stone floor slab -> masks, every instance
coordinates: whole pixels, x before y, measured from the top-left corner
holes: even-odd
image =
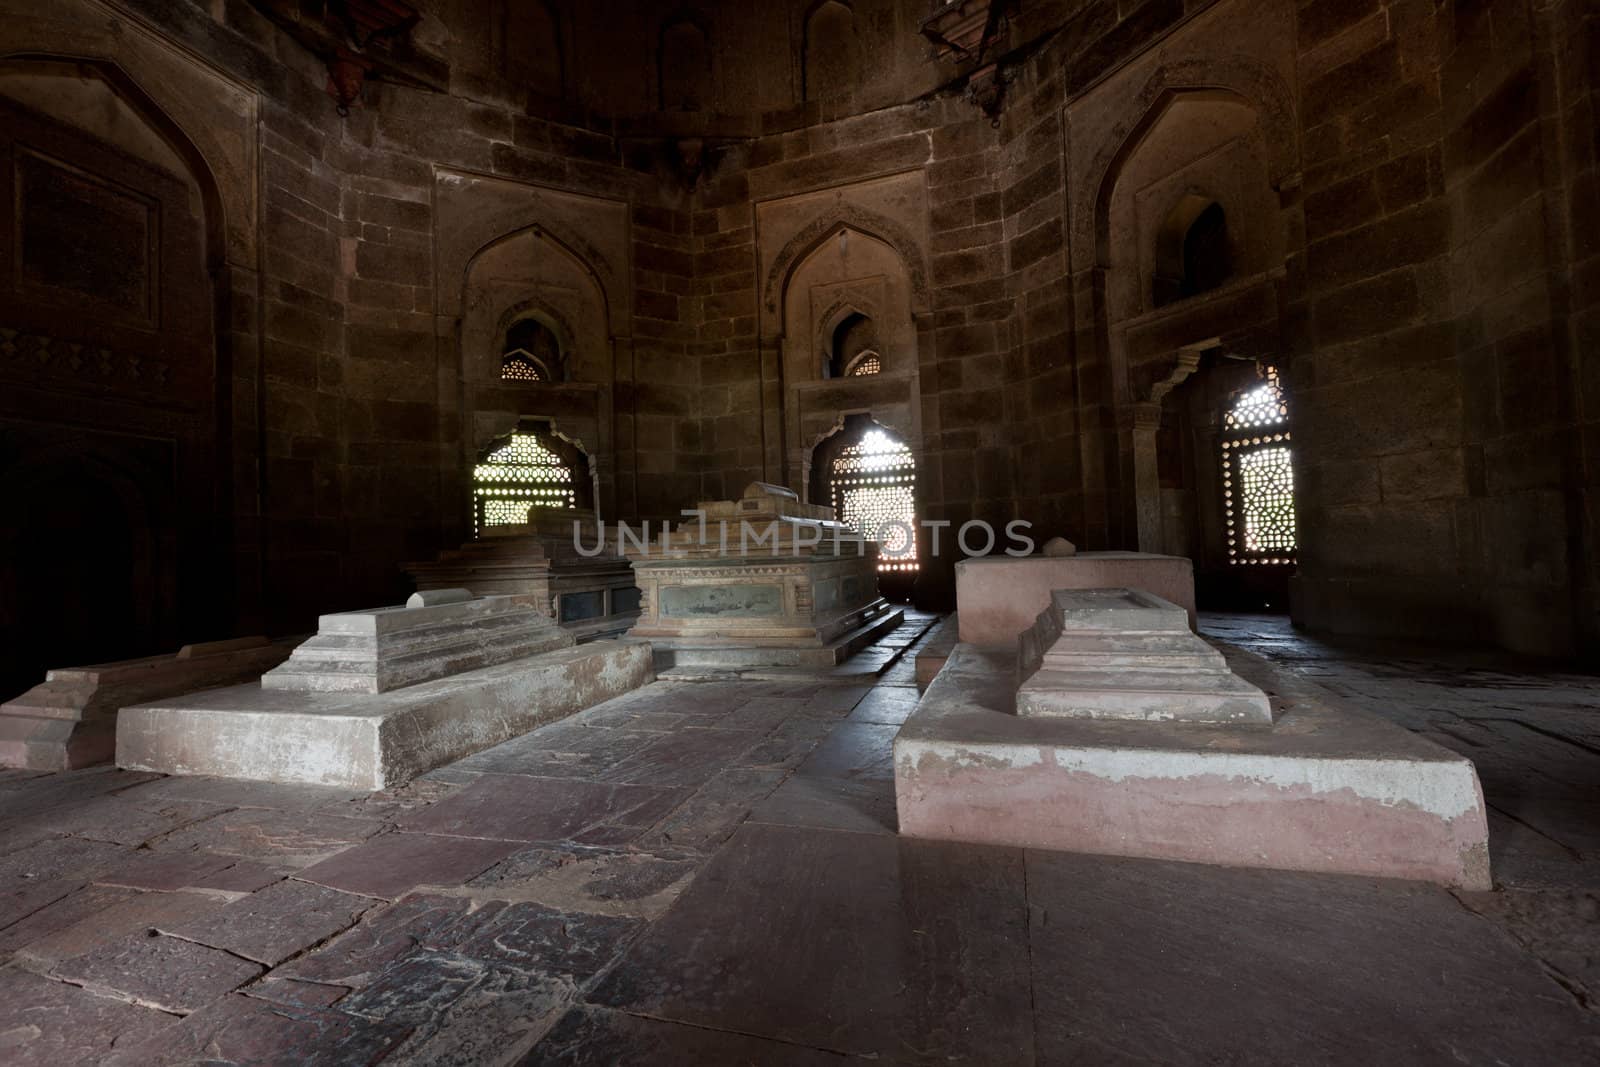
[[[282,1064],[297,1067],[346,1067],[377,1062],[410,1034],[405,1028],[336,1011],[294,1007],[236,994],[222,998],[151,1039],[122,1050],[104,1062],[103,1067],[161,1067],[204,1064],[208,1067],[258,1067],[265,1064]]]
[[[519,849],[517,842],[406,833],[391,833],[378,836],[299,872],[298,879],[366,896],[394,900],[420,887],[453,887],[467,882]]]
[[[833,1054],[731,1032],[661,1021],[585,1006],[567,1013],[520,1063],[520,1067],[659,1067],[670,1064],[758,1064],[764,1067],[840,1067],[847,1061]]]
[[[753,809],[749,818],[751,822],[797,827],[879,834],[893,834],[896,830],[896,813],[893,781],[877,778],[854,781],[796,775]]]
[[[423,947],[452,952],[480,962],[513,965],[577,983],[598,974],[645,924],[640,919],[559,910],[531,903],[495,904],[479,909],[431,932],[422,939]]]
[[[1022,857],[1017,851],[899,840],[884,836],[747,825],[730,840],[673,908],[627,953],[590,998],[592,1003],[675,1022],[752,1034],[807,1047],[913,1063],[1028,1064],[1033,1058]]]
[[[1427,885],[1332,875],[1306,875],[1029,851],[1027,859],[1035,1003],[1050,1006],[1036,1015],[1040,1062],[1299,1064],[1394,1063],[1487,1064],[1595,1062],[1600,1056],[1600,1017],[1583,1009],[1534,963],[1441,890]]]
[[[311,946],[320,943],[354,924],[362,914],[377,902],[370,898],[293,880],[282,880],[206,914],[163,926],[164,932],[238,955],[271,967]]]
[[[136,847],[160,835],[227,811],[226,806],[201,801],[175,800],[159,806],[146,808],[129,802],[128,797],[119,793],[108,796],[96,796],[79,803],[64,803],[35,816],[10,820],[0,828],[0,834],[21,823],[32,830]]]
[[[539,903],[555,909],[655,919],[677,899],[703,860],[684,853],[655,854],[631,849],[627,851],[573,847],[539,847],[522,850],[470,881],[469,888],[475,893],[500,899]]]
[[[51,976],[86,986],[94,991],[120,997],[167,1012],[182,1014],[193,1012],[260,975],[264,968],[223,951],[173,937],[138,934],[102,945],[89,953],[59,963],[51,970]]]
[[[789,772],[781,768],[735,767],[717,773],[664,820],[638,840],[641,847],[691,849],[709,853],[721,845],[747,817],[752,808],[779,787]]]
[[[457,923],[480,905],[471,899],[419,894],[368,913],[364,921],[327,944],[274,970],[270,977],[322,983],[350,988],[361,988],[394,963],[418,948],[438,931]]]
[[[147,1038],[168,1032],[179,1023],[169,1014],[95,994],[86,989],[15,968],[0,969],[0,1005],[4,1005],[0,1026],[0,1061],[12,1067],[62,1067],[66,1065],[96,1063],[117,1050],[138,1044]]]
[[[285,865],[269,865],[238,857],[194,849],[186,851],[140,851],[128,854],[125,860],[95,878],[100,884],[158,891],[193,890],[229,894],[253,892],[281,879],[290,868]]]
[[[376,834],[384,827],[380,821],[324,814],[260,809],[238,809],[170,834],[153,843],[155,849],[177,851],[197,849],[299,868],[309,866]]]
[[[134,890],[90,885],[71,893],[54,902],[43,907],[0,931],[0,957],[4,957],[35,942],[73,926],[83,920],[98,915],[113,906],[137,895]]]
[[[659,738],[607,769],[599,778],[605,781],[666,788],[699,788],[725,767],[735,763],[761,740],[760,734],[738,729],[690,727]]]
[[[652,788],[625,784],[606,784],[494,774],[486,774],[425,811],[399,820],[402,829],[416,832],[528,842],[575,842],[601,845],[620,844],[635,839],[661,819],[687,795],[685,790]]]
[[[98,912],[32,942],[18,952],[19,956],[36,963],[52,964],[87,954],[115,939],[144,935],[176,922],[201,920],[223,907],[223,901],[201,894],[185,892],[136,892],[110,887],[95,887],[101,892],[130,894],[124,899],[118,900]],[[94,891],[87,888],[75,896]]]
[[[420,1025],[413,1037],[384,1060],[384,1067],[477,1067],[516,1062],[571,1006],[575,991],[569,982],[527,972],[515,966],[489,966],[471,987],[460,994],[445,1010]]]
[[[832,732],[800,766],[798,774],[833,778],[891,780],[894,776],[893,745],[899,726],[846,722]]]

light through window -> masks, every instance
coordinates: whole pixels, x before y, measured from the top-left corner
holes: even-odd
[[[534,505],[570,509],[576,505],[573,469],[533,434],[515,433],[506,444],[490,452],[474,469],[474,533],[479,534],[485,526],[527,523],[528,509]]]
[[[535,361],[519,352],[507,353],[502,359],[501,374],[502,380],[513,380],[539,382],[545,380],[545,375]]]
[[[915,537],[915,460],[909,448],[880,429],[871,429],[846,448],[833,460],[830,472],[831,493],[837,519],[866,536],[878,540],[880,553],[878,568],[880,572],[907,572],[918,570]]]
[[[1293,465],[1287,407],[1275,368],[1266,368],[1263,384],[1242,394],[1225,416],[1222,444],[1223,486],[1230,563],[1238,564],[1293,564],[1297,546],[1293,490]]]
[[[849,376],[866,376],[880,374],[881,364],[879,359],[876,355],[868,353],[856,361],[849,372]]]

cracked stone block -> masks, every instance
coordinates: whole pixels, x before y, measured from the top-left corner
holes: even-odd
[[[526,1052],[570,1006],[577,992],[569,981],[526,972],[517,967],[493,966],[485,968],[478,981],[459,995],[442,1014],[423,1024],[411,1039],[384,1060],[385,1067],[479,1067],[483,1064],[512,1062],[512,1058]]]
[[[459,886],[490,868],[520,847],[516,842],[407,833],[383,834],[300,872],[299,878],[317,884],[392,901],[420,886],[441,887]]]
[[[100,996],[89,990],[15,968],[0,969],[0,1004],[4,1004],[4,1017],[0,1021],[0,1061],[11,1067],[59,1067],[63,1065],[98,1062],[101,1057],[168,1031],[179,1024],[173,1017],[159,1011]]]
[[[346,1067],[377,1062],[408,1037],[409,1029],[389,1022],[366,1019],[338,1011],[295,1007],[232,994],[189,1016],[157,1037],[125,1049],[104,1061],[101,1067],[162,1067],[169,1064],[204,1064],[208,1067],[249,1067],[262,1064],[292,1064],[296,1067]]]
[[[264,968],[226,952],[173,937],[156,935],[127,937],[56,965],[50,975],[165,1011],[183,1015],[193,1012],[261,974]]]
[[[372,899],[287,879],[274,884],[220,908],[203,917],[165,927],[166,932],[251,959],[271,967],[353,925],[375,903]]]
[[[222,900],[186,892],[152,892],[133,894],[71,925],[33,942],[19,952],[19,956],[47,963],[54,963],[87,954],[103,946],[130,936],[147,934],[168,924],[208,915],[224,906]],[[129,892],[119,888],[105,892]]]
[[[358,988],[367,984],[383,969],[412,951],[439,929],[449,926],[479,906],[467,898],[417,895],[368,914],[364,921],[326,945],[274,970],[271,975],[276,978],[292,978]]]
[[[345,986],[274,977],[270,974],[239,991],[245,995],[292,1007],[309,1008],[329,1008],[351,991]]]

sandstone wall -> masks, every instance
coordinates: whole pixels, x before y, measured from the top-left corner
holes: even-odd
[[[1089,548],[1132,548],[1158,535],[1148,507],[1162,397],[1179,388],[1205,346],[1279,364],[1293,404],[1301,543],[1295,615],[1316,629],[1427,634],[1562,654],[1596,647],[1597,407],[1600,403],[1595,111],[1596,15],[1577,1],[1080,1],[1024,4],[1010,25],[998,123],[961,94],[965,66],[932,56],[916,29],[926,4],[863,0],[810,29],[808,4],[778,19],[747,5],[714,5],[670,46],[696,56],[695,32],[709,36],[704,90],[663,69],[662,26],[638,4],[555,5],[526,25],[489,0],[430,3],[412,45],[441,87],[373,83],[347,118],[335,114],[321,63],[251,4],[130,0],[124,5],[167,42],[169,65],[210,69],[254,102],[249,114],[218,107],[202,120],[251,149],[255,172],[231,177],[253,206],[227,217],[234,245],[221,338],[229,357],[237,611],[243,630],[306,628],[315,612],[392,601],[405,590],[397,566],[467,536],[470,455],[483,435],[521,414],[553,418],[596,456],[601,509],[613,518],[668,517],[701,498],[734,496],[752,478],[798,482],[820,419],[864,411],[892,422],[915,449],[923,514],[948,521],[1025,519]],[[1217,102],[1249,111],[1244,135],[1264,175],[1246,195],[1262,254],[1234,285],[1166,309],[1126,306],[1149,280],[1122,275],[1148,235],[1117,228],[1118,183],[1175,100]],[[521,232],[582,264],[602,321],[574,388],[519,391],[473,386],[462,342],[471,267],[485,247]],[[900,264],[879,272],[909,295],[909,360],[895,375],[798,388],[784,285],[843,231],[881,243]],[[71,0],[28,26],[72,54],[117,15],[89,0]],[[863,58],[853,80],[805,51],[814,28]],[[951,598],[949,533],[943,558],[927,566],[919,595],[936,605]],[[698,107],[661,106],[664,73],[674,93],[704,93]]]

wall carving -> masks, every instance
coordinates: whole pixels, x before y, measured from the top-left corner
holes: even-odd
[[[41,334],[0,327],[0,363],[24,362],[48,371],[100,379],[118,379],[152,389],[165,389],[170,383],[170,368],[167,362],[145,358],[136,353],[115,352],[108,348],[64,341]]]

